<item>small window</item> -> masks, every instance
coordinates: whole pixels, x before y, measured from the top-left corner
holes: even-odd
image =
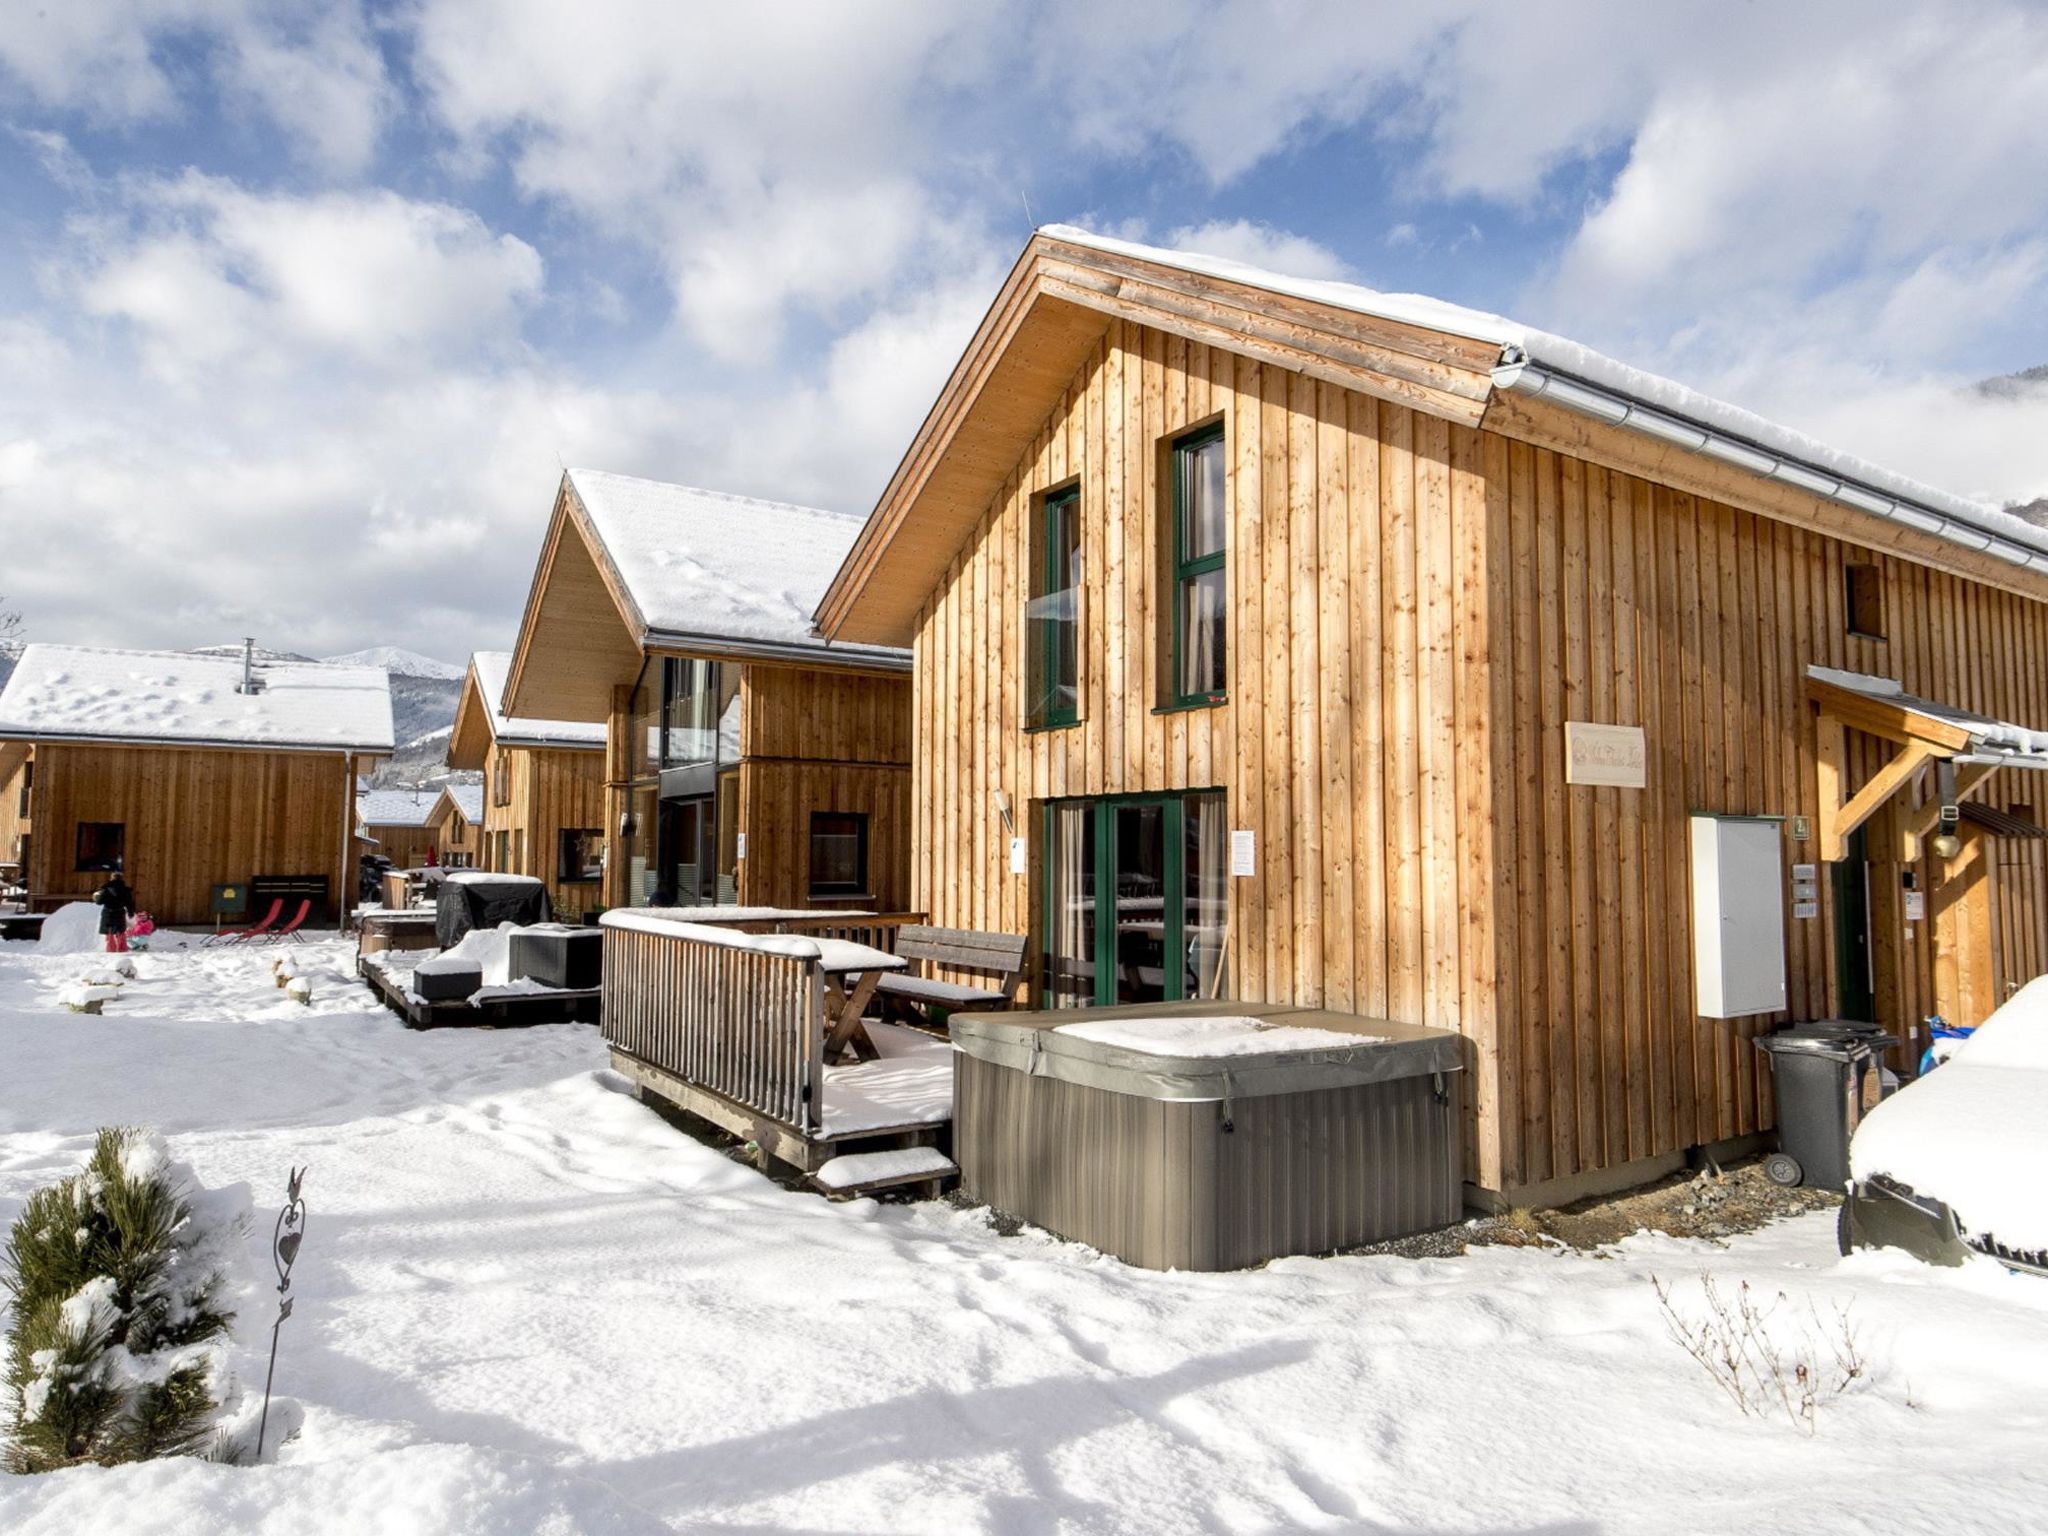
[[[75,869],[79,871],[120,871],[124,863],[125,823],[81,822],[77,825]]]
[[[1172,451],[1171,571],[1174,597],[1168,702],[1175,707],[1222,702],[1227,682],[1227,626],[1225,565],[1228,521],[1223,427],[1220,423],[1176,441]]]
[[[1026,607],[1027,683],[1027,722],[1034,726],[1073,725],[1078,719],[1078,619],[1083,569],[1078,486],[1048,494],[1040,504],[1031,595]]]
[[[1880,566],[1869,564],[1852,564],[1845,567],[1847,621],[1850,634],[1883,642],[1887,637],[1885,621],[1883,572]]]
[[[591,882],[601,879],[604,848],[602,831],[594,828],[560,829],[557,878],[560,882]]]
[[[494,766],[492,791],[493,803],[499,806],[509,805],[511,798],[509,759],[501,755]]]
[[[863,814],[836,812],[813,812],[810,821],[810,869],[809,894],[814,897],[864,895],[868,892],[868,817]]]
[[[19,798],[18,815],[26,820],[31,815],[31,795],[35,766],[33,758],[23,764]]]

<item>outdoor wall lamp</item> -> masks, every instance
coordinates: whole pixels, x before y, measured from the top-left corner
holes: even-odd
[[[1956,802],[1955,773],[1952,761],[1944,759],[1936,764],[1936,780],[1940,806],[1938,817],[1939,830],[1930,841],[1930,848],[1935,855],[1944,860],[1954,859],[1961,852],[1961,842],[1956,830],[1960,820],[1959,808]]]

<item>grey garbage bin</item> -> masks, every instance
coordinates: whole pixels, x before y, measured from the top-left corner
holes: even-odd
[[[1790,1027],[1754,1041],[1771,1058],[1780,1150],[1765,1161],[1765,1172],[1775,1183],[1845,1190],[1849,1181],[1848,1143],[1863,1113],[1866,1080],[1876,1069],[1877,1053],[1897,1043],[1896,1038],[1854,1021],[1819,1021]]]

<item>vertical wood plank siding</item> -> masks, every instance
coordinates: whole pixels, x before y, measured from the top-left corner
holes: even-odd
[[[1224,787],[1230,823],[1257,836],[1258,874],[1233,881],[1226,990],[1243,998],[1335,1006],[1463,1031],[1472,1042],[1472,1168],[1496,1190],[1598,1170],[1769,1126],[1769,1082],[1750,1039],[1782,1016],[1723,1023],[1693,1015],[1687,817],[1692,810],[1814,817],[1816,741],[1802,675],[1809,662],[1881,674],[1936,699],[2023,722],[2048,723],[2048,608],[2018,597],[1484,429],[1471,429],[1118,320],[1083,367],[920,613],[915,644],[912,906],[948,926],[1036,932],[1039,823],[1026,812],[1044,797]],[[1220,415],[1229,442],[1229,701],[1218,708],[1156,714],[1167,602],[1159,578],[1162,443]],[[1041,493],[1079,476],[1084,556],[1080,723],[1027,733],[1019,696],[1033,514]],[[1870,825],[1879,1016],[1898,1026],[1932,1009],[1931,933],[1906,923],[1891,815]],[[1565,785],[1563,724],[1568,718],[1642,725],[1650,777],[1642,791]],[[1787,920],[1791,1012],[1816,1017],[1836,1006],[1830,909],[1819,920]],[[1849,563],[1881,567],[1891,639],[1850,636],[1842,607]],[[1033,844],[1032,876],[1009,874],[999,791]],[[1846,782],[1851,792],[1889,755],[1886,744],[1849,732]],[[1994,804],[2034,797],[2006,772],[1980,792]],[[1787,864],[1818,856],[1787,839]]]
[[[559,833],[565,828],[594,828],[609,834],[616,830],[616,819],[606,820],[604,755],[598,751],[507,746],[493,742],[486,755],[480,864],[495,859],[496,832],[510,832],[510,868],[499,872],[527,875],[541,879],[558,914],[573,920],[583,911],[601,904],[598,881],[564,881],[559,878]],[[501,762],[507,775],[510,797],[507,804],[496,804],[495,786]]]
[[[817,961],[623,928],[606,928],[603,941],[602,1033],[609,1045],[806,1134],[815,1129],[816,1094],[823,1081],[823,991]]]
[[[332,901],[345,859],[352,879],[356,859],[343,845],[346,828],[353,829],[353,786],[346,759],[338,754],[39,744],[35,752],[34,806],[36,827],[27,884],[40,904],[87,898],[108,876],[74,869],[77,823],[91,821],[124,823],[126,874],[144,908],[163,924],[210,924],[212,886],[269,875],[325,877]]]

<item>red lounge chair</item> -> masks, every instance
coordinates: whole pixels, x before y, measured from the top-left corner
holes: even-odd
[[[298,931],[307,919],[311,909],[311,899],[303,899],[297,911],[286,926],[270,934],[264,936],[263,942],[281,942],[288,939],[294,942],[303,942],[303,937]]]
[[[284,897],[274,898],[268,911],[259,923],[250,928],[239,930],[229,930],[218,933],[205,941],[207,945],[243,941],[266,933],[282,912]]]

